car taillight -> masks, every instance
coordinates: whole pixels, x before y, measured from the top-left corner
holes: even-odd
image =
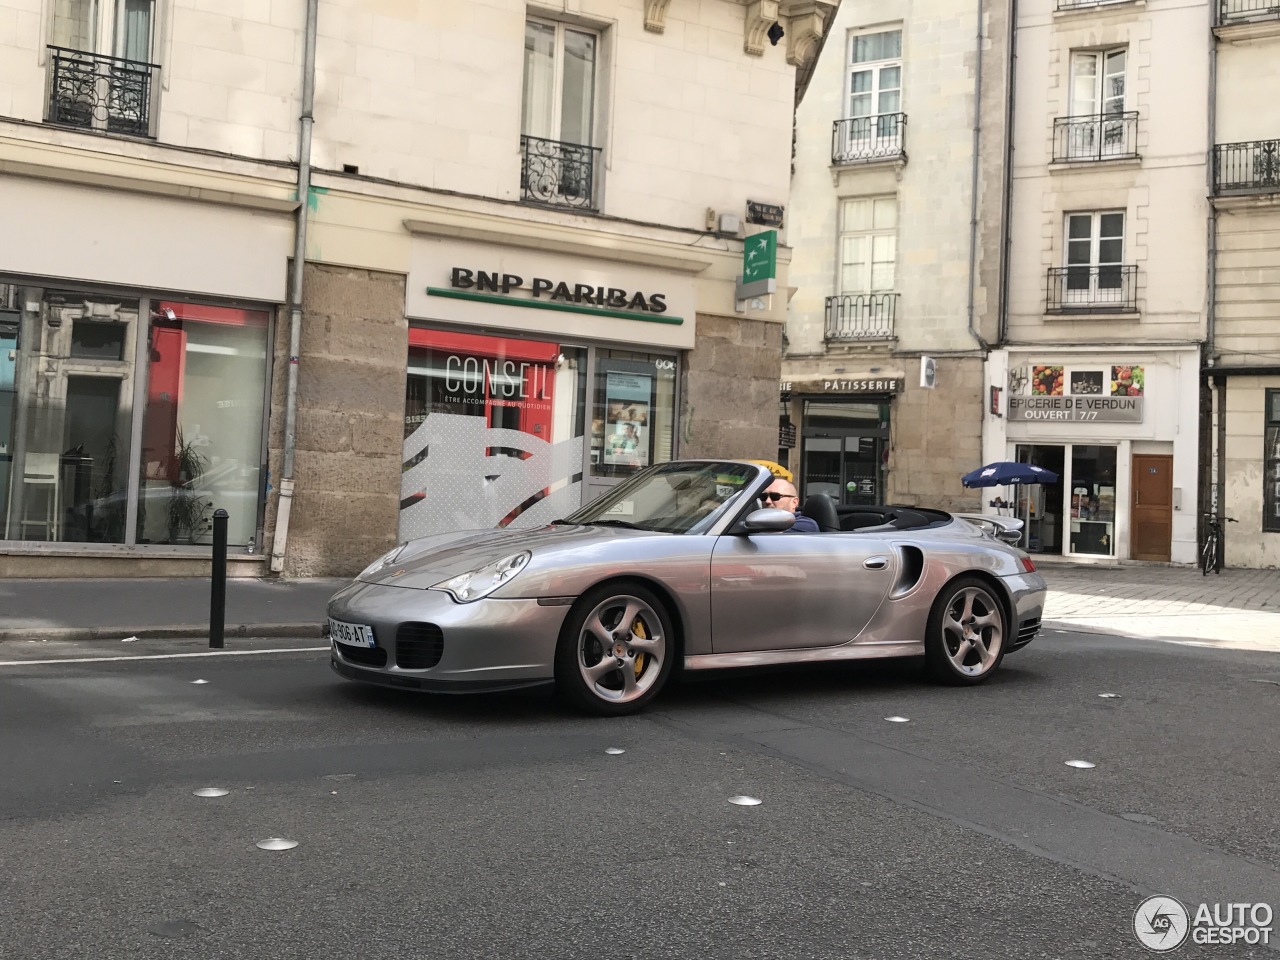
[[[1025,572],[1030,573],[1036,572],[1036,567],[1034,562],[1028,555],[1023,555],[1021,558],[1021,563]]]

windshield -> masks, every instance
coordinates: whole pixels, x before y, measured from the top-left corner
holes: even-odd
[[[597,524],[682,534],[705,532],[728,510],[741,503],[743,494],[765,470],[752,464],[728,462],[680,462],[676,461],[655,466],[636,475],[567,518],[565,522],[579,524]]]

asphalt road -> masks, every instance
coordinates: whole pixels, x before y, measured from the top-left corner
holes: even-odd
[[[1280,655],[1052,632],[1009,660],[994,682],[968,691],[930,686],[911,661],[720,676],[679,684],[642,715],[613,721],[579,717],[543,693],[438,699],[358,687],[331,674],[324,651],[81,662],[82,657],[200,652],[196,643],[3,645],[0,682],[0,957],[27,960],[86,958],[616,958],[1081,958],[1150,956],[1132,935],[1133,911],[1147,894],[1173,894],[1185,903],[1266,901],[1280,912]],[[1172,957],[1275,957],[1280,950],[1187,944]],[[298,841],[291,851],[261,851],[255,842],[274,836]],[[226,787],[226,797],[196,798],[194,789]],[[757,807],[729,804],[740,793],[763,800]]]

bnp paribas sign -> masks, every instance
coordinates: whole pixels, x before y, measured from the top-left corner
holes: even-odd
[[[776,292],[777,230],[767,230],[749,236],[744,240],[742,272],[737,285],[737,300],[743,300],[764,296]]]
[[[1059,422],[1142,423],[1144,396],[1114,397],[1092,396],[1014,396],[1009,398],[1009,408],[1008,415],[1010,420]]]

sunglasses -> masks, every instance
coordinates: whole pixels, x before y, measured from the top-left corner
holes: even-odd
[[[791,495],[778,492],[766,492],[761,495],[761,499],[765,501],[775,502],[783,499],[794,498],[798,499],[797,495]]]

